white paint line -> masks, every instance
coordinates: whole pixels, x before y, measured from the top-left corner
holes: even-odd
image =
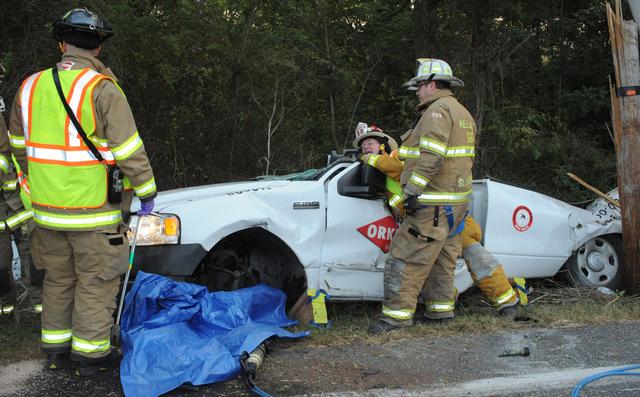
[[[337,393],[330,393],[312,394],[315,397],[432,397],[472,396],[477,397],[490,396],[511,392],[517,394],[530,391],[551,390],[566,388],[573,388],[578,382],[587,377],[594,374],[621,368],[621,366],[610,367],[582,368],[568,369],[518,376],[501,377],[482,379],[446,386],[438,385],[426,390],[382,389],[378,389],[363,391],[353,391]],[[597,384],[630,382],[629,377],[608,377],[594,382]]]

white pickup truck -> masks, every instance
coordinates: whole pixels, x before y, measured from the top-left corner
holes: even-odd
[[[156,200],[157,218],[142,217],[134,267],[152,273],[167,275],[206,285],[212,290],[230,290],[263,282],[284,290],[293,301],[308,288],[324,289],[334,300],[381,300],[383,296],[383,271],[389,243],[398,227],[381,194],[384,190],[377,171],[348,157],[340,157],[322,169],[278,177],[262,177],[251,181],[217,184],[161,192]],[[484,230],[484,245],[504,266],[507,275],[534,278],[554,276],[564,265],[579,285],[619,287],[621,275],[621,226],[619,213],[597,200],[586,210],[535,192],[490,180],[476,180],[473,186],[473,199],[470,212]],[[473,282],[461,258],[456,268],[456,287],[463,293]],[[132,217],[130,224],[135,227],[137,219]]]

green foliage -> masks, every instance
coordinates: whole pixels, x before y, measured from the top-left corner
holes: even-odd
[[[330,150],[350,146],[357,121],[375,122],[396,138],[410,128],[414,117],[415,97],[400,87],[412,75],[415,67],[414,21],[420,0],[327,1],[239,0],[140,0],[38,1],[4,0],[0,32],[0,53],[9,74],[0,91],[9,104],[24,76],[54,64],[60,57],[48,24],[71,7],[86,6],[104,15],[115,26],[116,36],[104,47],[101,57],[114,71],[126,92],[162,189],[247,178],[267,172],[283,174],[321,165]],[[437,3],[437,31],[431,40],[438,53],[420,54],[447,59],[467,86],[455,93],[477,118],[480,129],[476,177],[493,176],[567,199],[582,199],[590,196],[563,174],[570,170],[604,190],[615,186],[614,150],[605,125],[609,119],[608,77],[612,71],[604,9],[598,0],[552,0],[545,2],[471,2],[455,0]]]

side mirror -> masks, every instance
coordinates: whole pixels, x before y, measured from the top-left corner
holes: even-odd
[[[359,166],[350,171],[350,173],[342,177],[338,185],[338,193],[345,196],[367,199],[373,199],[381,197],[386,191],[386,177],[382,172],[375,168],[365,164],[360,164]]]

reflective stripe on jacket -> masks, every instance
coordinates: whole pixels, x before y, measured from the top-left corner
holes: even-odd
[[[400,158],[405,160],[401,183],[407,194],[418,195],[421,203],[431,205],[453,205],[467,203],[470,199],[472,188],[472,180],[471,171],[475,154],[475,124],[469,112],[453,96],[450,90],[442,89],[416,107],[421,116],[416,126],[402,136],[402,144],[399,150]]]

